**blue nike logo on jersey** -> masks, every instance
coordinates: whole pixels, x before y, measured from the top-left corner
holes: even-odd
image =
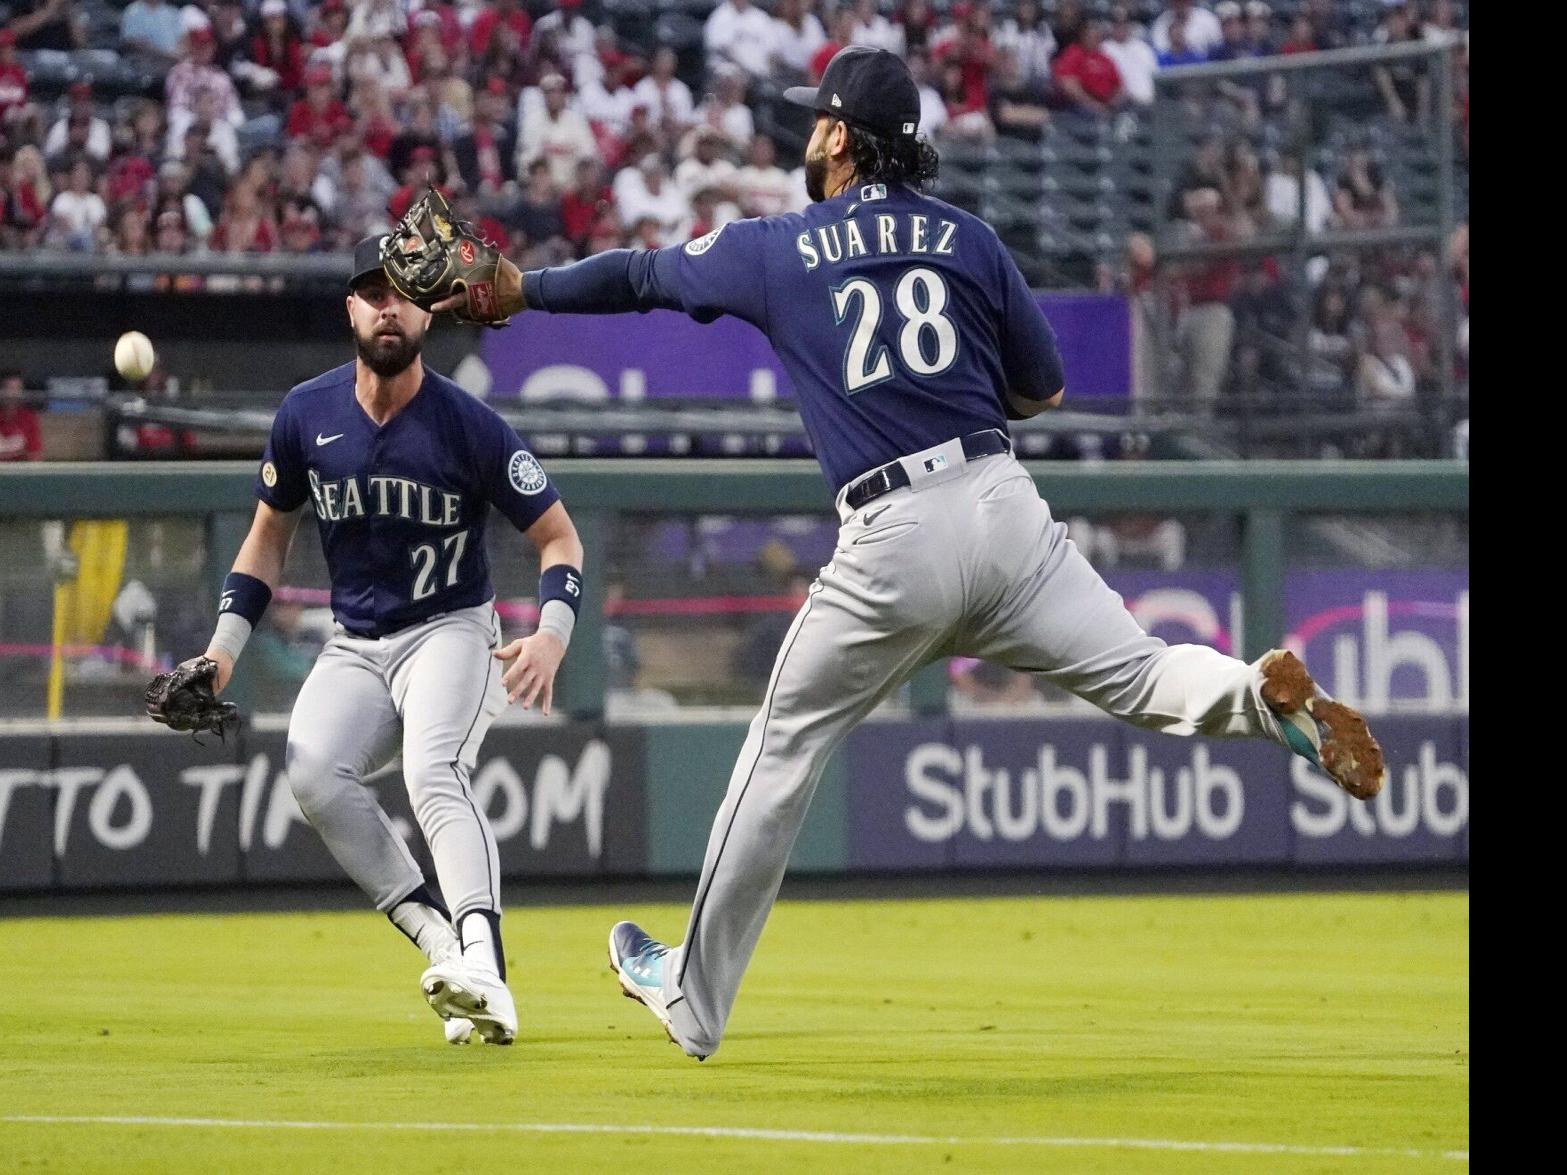
[[[316,439],[317,446],[323,446],[329,444],[345,435],[344,433],[335,434],[329,437],[324,437],[318,432]]]

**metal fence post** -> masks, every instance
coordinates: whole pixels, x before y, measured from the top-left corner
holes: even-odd
[[[947,658],[943,658],[921,669],[910,679],[909,688],[910,707],[916,714],[931,716],[941,715],[947,713]]]
[[[232,512],[213,512],[205,516],[205,561],[203,577],[207,600],[216,608],[223,581],[230,570],[248,533],[250,519],[245,515]],[[233,678],[224,692],[224,700],[234,702],[243,714],[253,714],[256,694],[255,684],[254,657],[249,661],[250,672],[243,656],[236,666]],[[204,653],[204,648],[176,652],[177,657],[194,656]]]
[[[584,550],[584,593],[566,662],[559,699],[561,711],[572,718],[592,720],[602,716],[605,707],[606,673],[604,646],[608,532],[613,516],[599,509],[573,510],[573,519]]]
[[[1253,660],[1282,642],[1285,622],[1283,600],[1285,561],[1285,526],[1283,512],[1273,509],[1251,509],[1242,516],[1242,569],[1243,631],[1241,654],[1246,660]]]

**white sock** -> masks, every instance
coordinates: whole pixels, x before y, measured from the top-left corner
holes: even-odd
[[[417,900],[402,901],[387,914],[389,918],[433,963],[460,950],[459,941],[451,925],[440,911]]]
[[[506,972],[505,962],[499,929],[500,914],[487,910],[474,910],[463,915],[459,921],[458,932],[463,957],[466,962],[482,969],[492,971],[504,980]]]

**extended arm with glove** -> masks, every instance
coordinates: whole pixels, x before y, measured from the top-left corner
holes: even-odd
[[[433,189],[412,205],[382,245],[382,263],[390,283],[407,299],[427,311],[451,309],[460,320],[495,327],[505,326],[512,314],[523,309],[522,272],[493,245],[483,239],[469,222],[457,220],[442,193]]]
[[[214,687],[218,671],[217,661],[201,656],[183,663],[153,679],[145,691],[146,708],[150,717],[173,730],[194,733],[213,731],[221,738],[239,722],[238,709],[233,703],[218,701]]]

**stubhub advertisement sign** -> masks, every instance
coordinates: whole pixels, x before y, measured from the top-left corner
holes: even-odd
[[[1370,803],[1354,801],[1308,764],[1269,742],[1172,737],[1093,718],[974,720],[920,724],[866,724],[848,738],[851,867],[864,869],[1281,864],[1367,864],[1464,862],[1468,859],[1469,796],[1467,718],[1398,716],[1380,719],[1374,728],[1390,761],[1390,784]]]

